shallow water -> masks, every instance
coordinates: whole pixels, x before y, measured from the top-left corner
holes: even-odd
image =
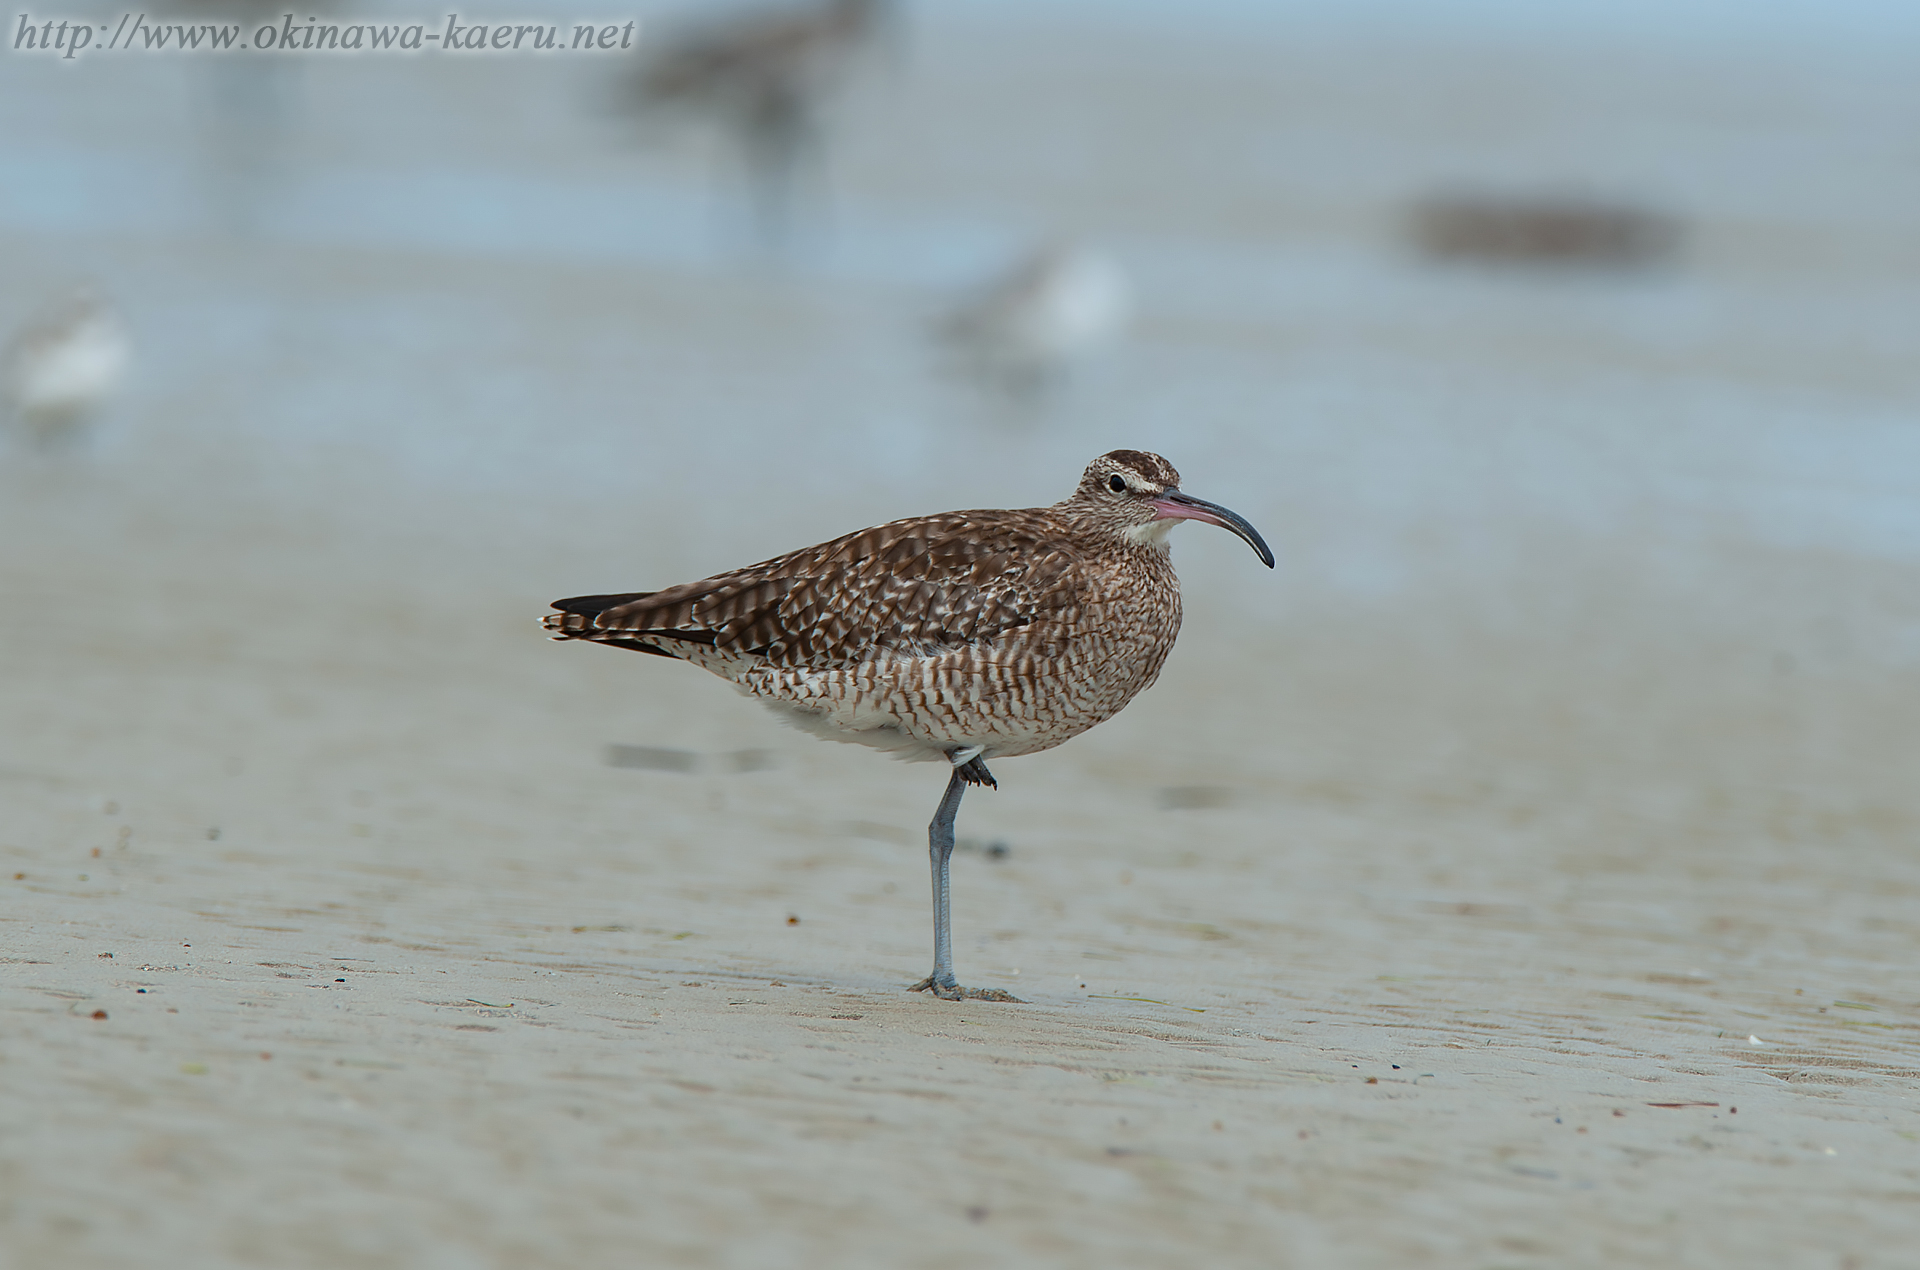
[[[609,109],[612,61],[335,58],[278,64],[279,132],[242,194],[224,177],[209,59],[99,56],[70,65],[16,59],[3,108],[34,123],[0,146],[16,315],[60,279],[96,275],[124,298],[140,328],[143,375],[116,414],[107,453],[151,465],[198,437],[273,465],[346,444],[371,476],[524,498],[559,485],[609,499],[662,471],[766,492],[794,479],[880,486],[896,497],[847,507],[833,525],[938,503],[1050,500],[1091,453],[1122,443],[1164,448],[1210,493],[1292,528],[1290,555],[1333,586],[1390,591],[1434,564],[1408,555],[1408,537],[1456,537],[1457,564],[1504,566],[1497,540],[1537,520],[1601,537],[1649,519],[1741,540],[1909,556],[1920,536],[1906,484],[1920,399],[1916,169],[1908,141],[1920,98],[1901,60],[1846,22],[1763,27],[1716,44],[1694,23],[1592,26],[1575,7],[1558,30],[1483,5],[1444,27],[1424,5],[1374,6],[1372,22],[1214,6],[1190,24],[1139,6],[1103,24],[1072,6],[922,9],[846,98],[808,221],[783,263],[748,245],[722,154],[696,134],[639,130]],[[1059,232],[1101,243],[1137,277],[1143,317],[1136,333],[1051,404],[1011,418],[940,378],[924,326],[956,289],[1034,239]],[[1688,246],[1673,268],[1617,276],[1431,267],[1413,258],[1400,219],[1413,198],[1456,187],[1591,191],[1683,217]],[[306,496],[332,497],[331,477],[313,475]]]

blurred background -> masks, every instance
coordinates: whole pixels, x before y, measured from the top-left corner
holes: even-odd
[[[54,628],[212,641],[286,622],[291,673],[373,643],[452,657],[467,615],[525,635],[525,659],[584,664],[597,650],[543,648],[532,624],[553,595],[667,585],[905,514],[1055,501],[1091,456],[1122,445],[1166,453],[1195,492],[1247,514],[1279,552],[1272,576],[1226,534],[1178,535],[1189,628],[1163,686],[1073,761],[1097,767],[1138,749],[1170,787],[1226,778],[1328,803],[1447,796],[1504,806],[1625,799],[1666,820],[1731,816],[1814,836],[1910,826],[1920,543],[1920,10],[1888,0],[1781,3],[1015,0],[749,6],[639,0],[606,15],[529,2],[499,17],[642,23],[631,53],[223,57],[93,52],[69,61],[14,51],[0,76],[0,325],[14,332],[14,420],[0,464],[16,650]],[[20,377],[82,287],[111,302],[118,332],[88,334],[85,401],[33,420]],[[592,738],[699,746],[695,719]],[[392,2],[328,11],[328,21],[444,20]],[[644,699],[651,665],[619,667]],[[348,624],[342,596],[379,617]]]

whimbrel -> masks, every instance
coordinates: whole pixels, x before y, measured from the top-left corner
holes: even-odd
[[[128,359],[128,337],[116,309],[97,290],[84,286],[48,305],[15,333],[5,353],[5,390],[11,414],[33,445],[42,449],[73,441],[119,385]]]
[[[936,329],[940,336],[964,354],[971,367],[983,379],[1015,392],[1034,393],[1055,384],[1074,361],[1117,336],[1129,316],[1130,300],[1126,275],[1107,256],[1077,244],[1053,244],[1035,251],[948,313]]]
[[[821,138],[821,106],[847,75],[855,54],[880,29],[887,0],[821,0],[813,5],[742,13],[663,38],[657,50],[646,54],[633,87],[636,103],[650,107],[672,106],[705,112],[733,133],[741,147],[763,232],[778,235],[795,180]]]
[[[868,745],[910,760],[943,760],[953,769],[929,829],[934,925],[934,970],[914,988],[948,999],[1013,1000],[1000,990],[961,988],[953,973],[949,926],[949,870],[957,811],[967,785],[997,785],[985,761],[1048,750],[1112,717],[1156,679],[1179,631],[1182,604],[1166,537],[1186,518],[1223,526],[1245,540],[1271,569],[1275,558],[1254,527],[1233,511],[1181,492],[1179,473],[1158,454],[1118,449],[1091,462],[1071,496],[1047,508],[960,511],[899,520],[722,574],[660,591],[574,597],[556,601],[544,624],[560,640],[586,640],[691,662],[721,676],[816,736]]]

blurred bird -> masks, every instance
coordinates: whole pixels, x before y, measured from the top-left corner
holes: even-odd
[[[1410,224],[1416,244],[1431,259],[1531,266],[1625,269],[1643,268],[1671,261],[1681,244],[1682,226],[1676,218],[1659,212],[1582,197],[1548,195],[1518,196],[1460,194],[1426,200],[1413,206]]]
[[[1028,395],[1058,383],[1073,363],[1115,338],[1125,326],[1131,308],[1128,281],[1116,262],[1088,248],[1072,244],[1054,244],[1039,249],[943,316],[936,333],[962,356],[972,373],[1004,389]]]
[[[193,57],[205,170],[202,176],[208,211],[224,231],[250,237],[264,229],[289,171],[300,162],[300,147],[291,144],[301,127],[300,83],[315,67],[305,59],[261,46],[247,51]],[[201,23],[240,26],[250,40],[262,26],[290,32],[294,40],[303,41],[310,25],[340,7],[340,0],[309,0],[295,13],[277,0],[156,0],[155,7],[189,26]]]
[[[734,135],[742,151],[761,233],[776,241],[785,230],[792,193],[803,168],[821,148],[823,106],[845,81],[860,51],[878,34],[889,6],[886,0],[822,0],[810,6],[746,12],[692,28],[665,40],[642,63],[632,86],[633,100],[643,109],[670,107],[706,114]]]
[[[5,352],[5,388],[12,421],[34,447],[46,450],[78,439],[88,423],[118,388],[129,356],[128,336],[118,312],[102,294],[89,287],[81,288],[46,306],[15,333]]]

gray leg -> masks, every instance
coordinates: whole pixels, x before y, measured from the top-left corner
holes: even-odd
[[[955,767],[947,788],[929,828],[929,840],[934,920],[934,967],[931,976],[912,987],[914,991],[930,991],[940,998],[951,1000],[975,999],[1017,1003],[1018,999],[999,989],[968,989],[958,986],[952,964],[950,929],[950,859],[955,844],[954,823],[967,784],[981,784],[997,788],[997,783],[977,756]]]

